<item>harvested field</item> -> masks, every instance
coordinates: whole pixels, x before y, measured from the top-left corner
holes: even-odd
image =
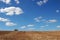
[[[0,31],[0,40],[60,40],[60,31],[50,31],[42,32],[32,31],[26,32],[28,31]]]

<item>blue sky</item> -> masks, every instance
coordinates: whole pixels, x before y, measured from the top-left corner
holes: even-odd
[[[60,5],[60,0],[0,0],[0,30],[12,30],[17,29],[21,31],[32,31],[30,30],[35,31],[47,31],[56,30],[60,30],[60,7],[59,3]]]

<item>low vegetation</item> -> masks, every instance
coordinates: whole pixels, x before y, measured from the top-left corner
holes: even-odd
[[[31,31],[27,32],[25,31],[0,31],[0,40],[60,40],[60,31],[55,31],[43,32]]]

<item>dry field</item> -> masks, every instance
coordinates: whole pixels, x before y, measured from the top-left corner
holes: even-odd
[[[51,31],[47,32],[49,31],[43,32],[31,31],[27,32],[25,31],[0,31],[0,40],[60,40],[60,31]]]

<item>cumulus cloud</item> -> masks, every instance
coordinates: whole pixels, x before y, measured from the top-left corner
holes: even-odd
[[[6,22],[6,24],[4,25],[9,26],[15,26],[16,24],[12,22]]]
[[[37,4],[38,5],[40,6],[48,2],[48,0],[44,0],[42,1],[38,1]]]
[[[12,1],[10,0],[0,0],[1,1],[7,4],[8,4]]]
[[[22,9],[18,7],[9,7],[5,8],[1,8],[0,11],[2,13],[6,13],[6,15],[10,15],[11,16],[15,14],[15,15],[19,15],[23,13]]]
[[[5,22],[11,21],[8,19],[0,17],[0,21]]]
[[[54,23],[58,21],[56,19],[52,19],[47,21],[49,23]]]

